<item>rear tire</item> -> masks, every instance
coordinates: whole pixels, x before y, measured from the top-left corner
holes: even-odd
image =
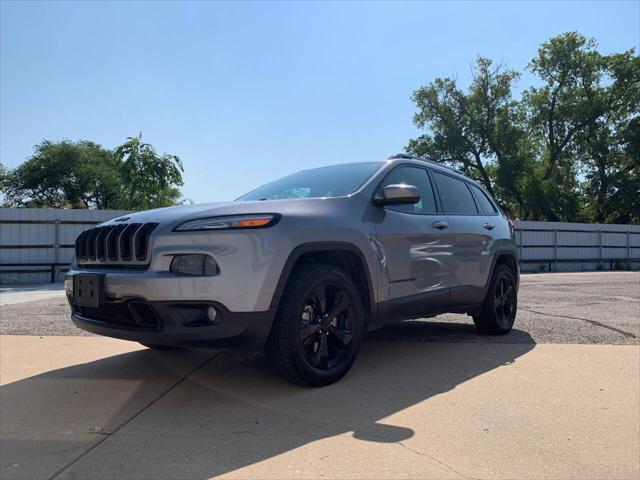
[[[327,385],[337,381],[348,372],[354,362],[363,336],[364,320],[364,311],[358,290],[351,279],[340,269],[326,264],[306,264],[296,268],[289,280],[280,304],[265,350],[269,359],[277,371],[291,382],[314,387]]]
[[[503,335],[507,333],[511,330],[516,317],[517,309],[517,290],[515,277],[511,269],[505,265],[498,265],[494,271],[488,291],[480,314],[472,317],[476,326],[480,333],[496,335]]]
[[[158,351],[179,351],[184,349],[180,347],[178,347],[165,345],[149,344],[141,343],[140,341],[140,344],[150,349]]]

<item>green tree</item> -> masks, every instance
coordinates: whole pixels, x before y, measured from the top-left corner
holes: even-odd
[[[604,121],[593,125],[579,138],[583,156],[585,182],[584,183],[584,206],[585,216],[591,221],[602,223],[640,223],[640,157],[639,153],[640,133],[640,117],[635,117],[624,125]]]
[[[594,100],[615,107],[605,111],[577,137],[577,146],[583,171],[586,178],[584,205],[585,214],[591,221],[602,222],[623,223],[640,221],[640,115],[640,57],[636,56],[633,51],[603,57],[607,77],[605,85],[599,86],[591,95]]]
[[[6,199],[5,186],[7,183],[9,176],[9,171],[4,164],[0,163],[0,207],[6,207],[10,205]]]
[[[4,191],[4,186],[8,178],[8,173],[9,173],[7,168],[4,164],[0,163],[0,191]]]
[[[126,142],[114,150],[115,157],[121,164],[121,170],[124,182],[127,208],[139,210],[175,205],[181,196],[179,186],[183,185],[182,173],[184,168],[178,156],[168,154],[158,155],[152,145],[142,142],[142,135],[140,134],[136,137],[128,137]]]
[[[137,210],[175,205],[182,194],[177,187],[183,184],[181,175],[182,165],[179,158],[173,155],[158,155],[152,146],[141,141],[141,136],[127,139],[124,144],[111,151],[89,141],[74,142],[67,140],[56,142],[45,140],[34,147],[34,154],[16,169],[10,171],[0,164],[0,185],[5,204],[9,206],[49,208],[88,208]]]
[[[10,206],[64,208],[119,208],[122,197],[122,185],[118,163],[111,152],[90,141],[73,142],[68,140],[53,142],[45,140],[34,147],[34,154],[17,168],[4,174],[3,190],[6,202]]]
[[[419,137],[408,142],[407,150],[418,155],[459,168],[466,173],[480,180],[491,194],[509,209],[518,212],[528,210],[525,197],[526,179],[532,167],[527,136],[523,126],[524,115],[518,104],[512,97],[512,87],[520,75],[514,71],[483,57],[477,57],[473,69],[473,80],[466,94],[458,88],[455,80],[448,78],[438,78],[426,86],[420,88],[413,93],[412,98],[418,109],[413,120],[415,125],[426,132]]]
[[[433,160],[453,165],[481,181],[503,206],[513,215],[532,220],[620,222],[638,221],[640,162],[640,60],[634,50],[608,55],[598,53],[596,42],[574,31],[553,37],[542,45],[528,67],[540,80],[539,85],[526,89],[521,99],[513,99],[512,88],[519,74],[482,57],[476,58],[471,85],[464,93],[452,78],[439,78],[414,92],[412,98],[418,110],[413,119],[415,125],[426,132],[410,141],[407,150]]]
[[[606,163],[615,162],[618,138],[615,125],[625,124],[633,110],[638,87],[638,58],[633,51],[606,56],[599,53],[594,39],[588,39],[576,32],[569,32],[552,38],[541,45],[537,57],[530,62],[529,69],[543,80],[542,86],[529,88],[523,97],[529,116],[531,135],[537,142],[540,167],[538,171],[539,216],[551,220],[604,220],[602,209],[595,209],[595,219],[583,207],[584,194],[579,178],[582,168],[587,165],[589,179],[600,184],[599,200],[606,198],[605,192],[611,185],[605,177],[607,170]],[[592,184],[586,191],[593,193],[594,189]]]

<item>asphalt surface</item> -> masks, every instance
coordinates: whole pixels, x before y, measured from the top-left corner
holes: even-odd
[[[399,322],[367,335],[368,341],[496,343],[520,344],[533,343],[614,344],[640,344],[640,272],[582,272],[570,273],[522,274],[517,319],[513,331],[508,335],[497,337],[477,334],[470,316],[448,314],[429,319]],[[69,309],[62,291],[46,293],[53,296],[44,300],[28,301],[33,297],[24,297],[25,301],[19,303],[11,297],[13,303],[5,304],[14,291],[3,289],[0,293],[0,335],[74,336],[85,336],[90,335],[74,326],[68,318]]]

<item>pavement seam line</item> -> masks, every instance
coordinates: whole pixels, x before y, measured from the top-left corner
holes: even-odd
[[[402,441],[398,441],[393,443],[395,443],[399,445],[406,450],[418,455],[426,457],[430,459],[445,470],[453,473],[457,475],[462,479],[475,480],[475,477],[468,477],[454,469],[454,468],[442,461],[431,455],[414,449],[409,447]]]
[[[524,308],[520,307],[520,311],[521,310],[545,316],[578,320],[583,321],[595,326],[600,327],[614,331],[623,335],[629,338],[635,339],[637,338],[635,334],[604,324],[595,320],[588,319],[579,317],[568,316],[566,315],[552,314]]]
[[[169,387],[157,397],[153,399],[137,412],[112,431],[104,435],[102,439],[53,474],[49,479],[53,480],[61,475],[65,471],[97,448],[110,437],[118,432],[136,418],[177,387],[187,379],[214,359],[222,354],[218,352],[200,364],[190,371],[183,377]]]

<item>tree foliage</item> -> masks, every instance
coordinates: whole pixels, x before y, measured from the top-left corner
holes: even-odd
[[[34,147],[34,154],[16,169],[7,173],[4,188],[7,203],[16,206],[58,208],[119,208],[121,200],[121,179],[118,165],[111,152],[92,142],[86,141],[73,142],[66,140],[55,142],[45,140]]]
[[[183,167],[181,160],[177,156],[168,154],[158,155],[152,145],[142,142],[141,134],[136,137],[128,137],[126,142],[114,150],[115,157],[121,164],[121,169],[123,177],[125,194],[129,208],[144,209],[163,207],[175,205],[182,194],[177,187],[183,185],[182,175]]]
[[[598,52],[596,42],[575,32],[569,32],[552,38],[543,44],[527,68],[539,78],[539,83],[525,90],[521,98],[515,99],[512,92],[520,74],[486,58],[478,57],[474,65],[472,82],[465,93],[452,78],[439,78],[414,92],[412,98],[418,109],[413,123],[425,133],[409,142],[407,150],[431,159],[458,167],[480,180],[512,215],[527,219],[571,221],[640,222],[638,206],[640,167],[639,144],[640,60],[633,50],[618,54],[604,55]]]
[[[0,179],[5,205],[12,206],[50,208],[81,208],[126,209],[134,210],[174,205],[182,195],[177,187],[183,184],[181,175],[182,165],[178,157],[171,155],[157,155],[151,145],[142,143],[139,136],[127,139],[124,144],[112,151],[92,142],[63,140],[58,142],[44,140],[34,147],[34,154],[14,170],[0,170]]]

